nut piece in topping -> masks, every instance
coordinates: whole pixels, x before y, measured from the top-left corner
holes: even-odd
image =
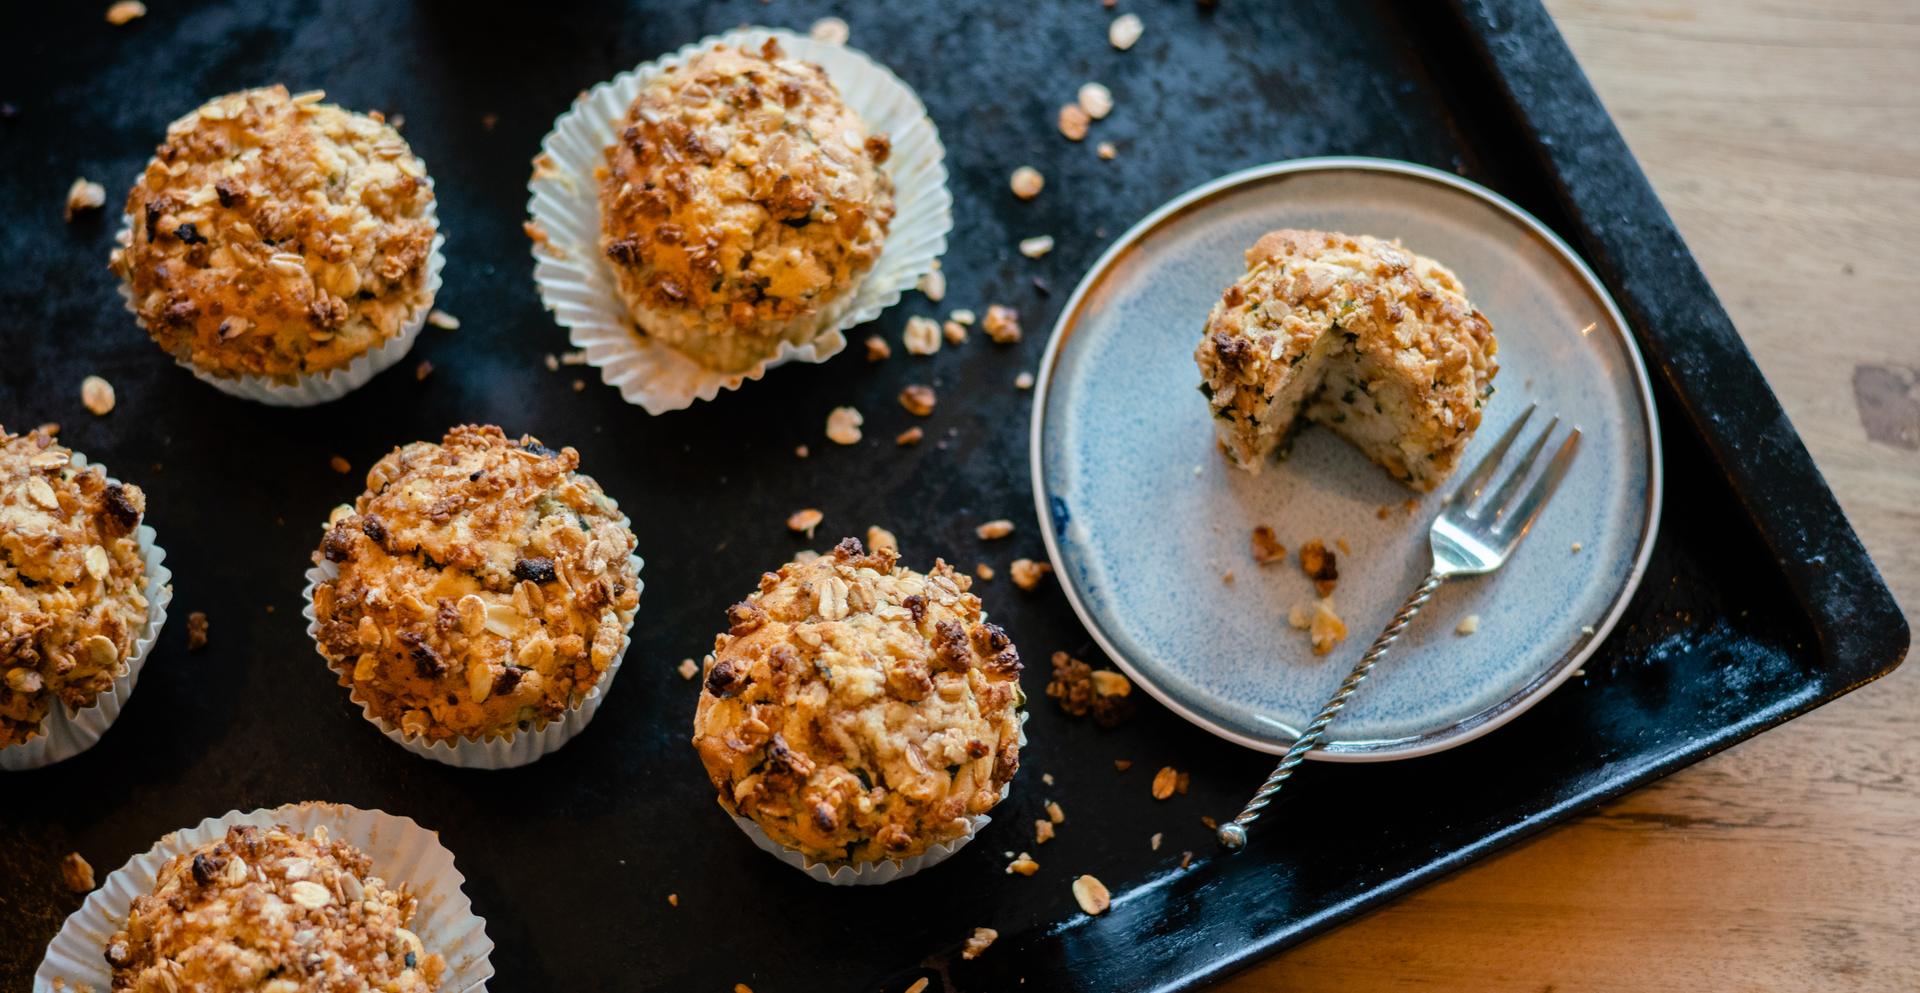
[[[462,323],[455,317],[442,310],[434,309],[428,314],[427,322],[435,327],[448,330],[458,330]]]
[[[1103,160],[1114,160],[1117,156],[1117,147],[1112,143],[1103,141],[1098,144],[1096,148],[1098,157]]]
[[[1321,598],[1329,597],[1335,588],[1338,577],[1335,553],[1326,549],[1320,539],[1313,539],[1303,545],[1299,553],[1302,570],[1314,582],[1316,591]]]
[[[933,270],[921,275],[916,281],[915,286],[929,301],[940,302],[944,297],[946,289],[946,279],[936,259]]]
[[[998,937],[997,930],[982,927],[975,929],[972,937],[968,939],[962,951],[962,959],[971,960],[985,952]]]
[[[822,521],[824,516],[822,512],[816,509],[808,508],[796,512],[789,516],[786,523],[789,529],[798,532],[804,532],[809,539],[813,539],[815,530]]]
[[[83,406],[95,415],[104,416],[113,410],[116,404],[116,396],[113,387],[103,378],[96,376],[88,376],[83,381],[81,391]]]
[[[106,19],[111,25],[118,26],[124,25],[147,14],[147,7],[138,0],[119,0],[109,6],[106,12]]]
[[[897,555],[899,548],[898,542],[894,534],[886,529],[875,525],[869,527],[867,533],[867,543],[870,548],[876,551],[883,548],[893,551]]]
[[[1052,564],[1023,558],[1014,560],[1009,567],[1014,584],[1024,590],[1033,590],[1039,585],[1046,574],[1052,571]]]
[[[682,675],[683,679],[690,680],[700,672],[700,665],[691,658],[686,658],[678,667],[678,671]]]
[[[976,565],[975,570],[975,574],[983,581],[989,582],[993,580],[996,574],[995,570],[987,563],[981,562]]]
[[[1000,519],[981,524],[976,529],[977,536],[983,540],[991,540],[1005,537],[1013,532],[1014,526],[1010,520]]]
[[[208,642],[208,622],[205,613],[196,611],[188,615],[187,648],[191,650],[197,650],[205,647]]]
[[[1062,135],[1073,141],[1083,140],[1086,136],[1091,119],[1089,112],[1077,104],[1064,104],[1058,112],[1058,128]]]
[[[1090,875],[1083,875],[1074,880],[1071,886],[1074,897],[1083,911],[1090,915],[1098,915],[1110,907],[1110,895],[1108,889],[1096,878]]]
[[[1151,786],[1152,796],[1158,800],[1166,800],[1174,794],[1179,774],[1171,767],[1164,767],[1156,773]]]
[[[1104,119],[1112,110],[1114,105],[1112,93],[1107,87],[1096,82],[1088,82],[1080,88],[1077,95],[1078,106],[1093,120]]]
[[[1142,21],[1137,15],[1129,13],[1114,20],[1109,27],[1109,40],[1113,47],[1120,50],[1126,50],[1132,47],[1142,35],[1144,29]]]
[[[82,178],[76,180],[69,189],[65,205],[65,219],[70,223],[80,213],[101,208],[105,202],[105,192],[102,185]]]
[[[1044,186],[1044,177],[1038,170],[1030,166],[1021,166],[1013,172],[1010,179],[1010,187],[1017,197],[1024,199],[1031,199],[1039,194]]]
[[[1021,372],[1016,376],[1015,383],[1016,389],[1024,390],[1033,388],[1035,380],[1031,372]]]
[[[1043,844],[1053,838],[1055,834],[1053,823],[1045,819],[1039,819],[1034,822],[1035,826],[1036,844]]]
[[[929,416],[934,410],[936,402],[936,395],[932,389],[923,385],[909,385],[903,389],[898,398],[902,407],[912,414],[918,416]]]
[[[996,343],[1003,344],[1018,342],[1021,338],[1022,330],[1019,323],[1017,310],[996,304],[990,306],[982,324],[989,337]]]
[[[1476,614],[1470,614],[1463,618],[1456,627],[1456,634],[1462,636],[1469,636],[1475,634],[1479,628],[1480,617]]]
[[[865,342],[867,359],[871,362],[883,361],[891,356],[891,350],[889,343],[882,337],[878,335],[868,337]]]
[[[96,885],[94,873],[90,864],[78,853],[74,852],[64,857],[59,865],[62,878],[69,890],[76,893],[88,892],[94,889]]]
[[[1251,552],[1256,562],[1261,565],[1283,560],[1286,553],[1285,547],[1279,544],[1272,528],[1266,525],[1261,525],[1253,528],[1251,540]]]
[[[943,335],[948,343],[955,345],[964,344],[967,339],[967,332],[965,326],[957,322],[950,320],[942,324]]]
[[[1019,249],[1022,254],[1030,258],[1039,258],[1049,253],[1054,246],[1054,239],[1050,236],[1040,236],[1022,240],[1019,244]]]
[[[841,445],[852,445],[858,443],[862,436],[860,428],[865,420],[858,410],[852,407],[838,407],[831,412],[827,420],[826,433],[829,439]]]
[[[823,17],[813,23],[809,29],[809,36],[815,40],[832,45],[845,45],[850,37],[850,28],[845,21],[837,17]]]
[[[921,316],[910,317],[903,333],[903,341],[908,353],[918,355],[930,355],[939,351],[941,346],[941,330],[939,324],[932,320]]]
[[[903,447],[916,444],[924,438],[924,430],[918,426],[913,426],[896,436],[896,444]]]
[[[1347,629],[1343,621],[1334,613],[1332,601],[1330,597],[1314,603],[1298,602],[1289,611],[1289,623],[1295,628],[1309,631],[1314,654],[1325,654],[1331,650],[1335,643],[1345,640]]]
[[[1039,864],[1030,858],[1027,853],[1022,853],[1005,869],[1008,874],[1019,874],[1025,876],[1032,876],[1039,870]]]

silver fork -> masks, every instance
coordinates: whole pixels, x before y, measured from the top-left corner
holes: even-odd
[[[1573,458],[1581,432],[1575,427],[1532,487],[1517,503],[1509,504],[1559,423],[1556,416],[1480,510],[1470,509],[1538,405],[1529,406],[1445,502],[1445,508],[1432,527],[1429,539],[1434,560],[1431,570],[1287,753],[1269,778],[1237,817],[1217,828],[1218,842],[1231,851],[1245,846],[1248,829],[1308,753],[1320,744],[1327,728],[1439,586],[1450,577],[1485,574],[1498,568],[1506,561],[1564,475]]]

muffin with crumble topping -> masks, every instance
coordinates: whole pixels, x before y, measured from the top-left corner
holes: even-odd
[[[1018,652],[1001,628],[988,622],[968,578],[940,561],[925,575],[900,566],[891,547],[865,552],[858,539],[846,538],[829,554],[763,575],[758,592],[728,610],[729,630],[715,639],[695,717],[693,742],[717,790],[719,805],[810,865],[853,866],[950,852],[969,839],[1003,796],[1020,760],[1021,730]]]
[[[352,506],[336,509],[314,561],[320,566],[312,592],[313,630],[321,653],[371,716],[414,743],[484,742],[542,730],[576,710],[617,666],[641,591],[633,536],[616,505],[592,478],[577,472],[579,457],[573,449],[551,450],[529,436],[512,441],[496,426],[465,426],[452,429],[439,444],[419,442],[396,449],[368,471],[367,489]]]
[[[893,181],[882,167],[892,148],[887,134],[871,134],[819,65],[789,58],[771,38],[759,51],[717,46],[650,79],[629,106],[616,143],[606,148],[599,195],[602,223],[600,245],[632,318],[644,334],[718,373],[744,372],[778,355],[782,343],[800,345],[831,329],[880,255],[894,212]]]

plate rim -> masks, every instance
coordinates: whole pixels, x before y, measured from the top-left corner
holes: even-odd
[[[1406,738],[1349,742],[1312,749],[1306,758],[1331,762],[1373,762],[1397,760],[1444,751],[1485,735],[1526,711],[1570,678],[1609,635],[1644,577],[1658,533],[1664,494],[1660,424],[1645,363],[1630,326],[1610,293],[1585,261],[1557,234],[1523,208],[1490,189],[1450,173],[1411,162],[1360,156],[1322,156],[1278,161],[1239,170],[1206,182],[1168,201],[1132,225],[1090,265],[1056,319],[1041,358],[1030,425],[1029,458],[1036,513],[1058,583],[1084,627],[1110,659],[1156,699],[1192,723],[1226,740],[1269,754],[1283,754],[1298,737],[1281,743],[1255,738],[1213,722],[1142,676],[1091,615],[1065,568],[1045,480],[1044,437],[1052,374],[1065,339],[1070,336],[1090,292],[1136,244],[1178,215],[1225,192],[1292,173],[1356,171],[1387,173],[1433,182],[1482,201],[1541,238],[1580,279],[1603,306],[1628,354],[1646,426],[1648,471],[1646,517],[1634,563],[1600,623],[1556,663],[1497,702],[1439,730]]]

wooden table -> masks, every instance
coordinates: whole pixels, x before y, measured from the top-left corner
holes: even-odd
[[[1920,1],[1894,0],[1550,0],[1546,2],[1911,621],[1920,629],[1920,191]],[[1882,681],[1463,872],[1266,964],[1225,987],[1233,992],[1420,990],[1568,992],[1597,990],[1876,991],[1920,989],[1920,666],[1909,664]]]

